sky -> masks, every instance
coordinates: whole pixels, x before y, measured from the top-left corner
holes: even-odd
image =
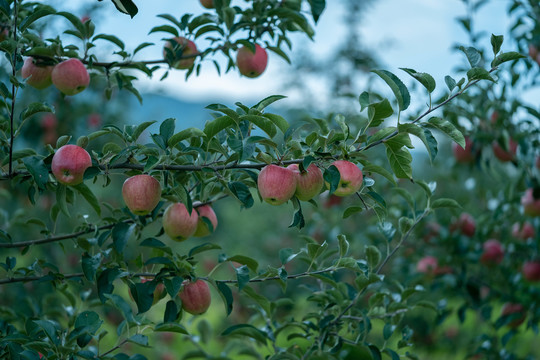
[[[465,15],[465,7],[461,0],[377,0],[364,17],[361,32],[365,44],[376,50],[386,69],[402,77],[406,77],[397,67],[406,67],[432,74],[441,85],[445,74],[452,74],[452,69],[464,59],[450,49],[455,42],[467,44],[467,36],[454,18]],[[191,76],[186,82],[184,70],[172,70],[166,80],[160,82],[161,73],[151,79],[141,76],[138,87],[143,91],[161,91],[171,96],[186,100],[198,101],[205,99],[228,101],[256,101],[270,94],[285,93],[279,81],[291,68],[284,60],[273,54],[269,54],[269,64],[264,74],[255,80],[242,77],[235,71],[219,76],[210,61],[204,65],[200,77]],[[97,23],[96,32],[113,34],[125,41],[127,49],[133,49],[144,40],[160,44],[167,33],[147,34],[151,28],[165,22],[155,16],[166,12],[178,17],[185,13],[198,14],[205,10],[200,5],[198,0],[161,0],[157,1],[135,0],[140,12],[132,19],[117,12],[110,0],[99,3],[107,8],[103,18],[93,20]],[[317,54],[326,55],[339,38],[347,37],[347,29],[340,24],[343,13],[342,0],[327,1],[327,7],[316,27],[315,41],[311,42],[304,36],[293,36],[293,44],[301,42]],[[477,19],[479,27],[488,33],[503,34],[508,26],[506,15],[506,1],[491,1],[489,5],[483,8]],[[158,59],[162,57],[162,46],[149,47],[137,55],[137,59]],[[76,4],[66,4],[74,9],[82,3],[95,3],[95,0],[82,0]]]

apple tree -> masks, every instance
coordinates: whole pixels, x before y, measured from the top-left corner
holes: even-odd
[[[508,46],[501,35],[478,34],[472,24],[484,1],[464,1],[471,11],[460,22],[470,36],[470,44],[455,46],[465,59],[452,76],[433,75],[403,67],[399,73],[372,68],[373,88],[356,95],[360,111],[298,120],[269,111],[285,96],[271,95],[254,104],[209,104],[211,118],[200,128],[178,128],[174,118],[125,125],[117,112],[103,123],[94,121],[82,130],[72,125],[57,129],[53,113],[71,114],[78,101],[110,100],[103,107],[113,106],[126,91],[144,101],[135,83],[139,76],[167,77],[170,71],[185,71],[186,81],[204,71],[235,72],[254,79],[264,73],[270,51],[290,63],[294,49],[291,33],[300,33],[312,39],[320,16],[328,5],[324,0],[202,0],[199,14],[172,13],[159,15],[160,24],[147,30],[168,37],[160,44],[145,42],[130,50],[116,35],[101,33],[93,21],[41,2],[11,0],[0,2],[4,60],[0,90],[3,105],[0,120],[2,223],[0,234],[1,261],[0,354],[5,359],[144,359],[148,358],[261,359],[412,359],[451,353],[458,343],[461,357],[518,359],[540,355],[513,345],[538,331],[539,232],[540,202],[539,110],[523,101],[519,92],[532,87],[539,68],[522,54],[526,47],[535,61],[539,7],[533,2],[512,4],[507,15],[515,22]],[[115,6],[121,16],[138,16],[137,3],[130,0],[99,2],[98,7]],[[37,116],[44,119],[43,143],[27,140]],[[139,51],[158,46],[162,59],[137,60]],[[47,37],[53,26],[62,26],[62,35]],[[257,229],[244,240],[241,227]],[[103,51],[104,42],[114,46],[113,54]],[[482,320],[481,326],[470,325],[473,316]],[[55,98],[56,107],[39,99]],[[445,333],[444,341],[435,338],[437,331]]]

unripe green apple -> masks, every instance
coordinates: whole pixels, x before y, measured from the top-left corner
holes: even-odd
[[[524,214],[530,216],[535,217],[540,216],[540,198],[535,198],[534,196],[534,192],[533,188],[529,188],[522,197],[521,200],[521,206],[522,204],[524,210]]]
[[[340,196],[345,196],[353,194],[357,192],[361,188],[363,181],[363,174],[361,170],[354,163],[344,160],[338,160],[330,164],[337,168],[340,174],[340,180],[337,188],[334,193],[335,195]],[[329,185],[327,182],[327,188]]]
[[[216,230],[218,224],[218,220],[216,215],[214,211],[209,204],[205,205],[194,207],[198,214],[198,222],[196,230],[193,236],[196,237],[203,237],[209,235]],[[212,225],[212,231],[204,219],[205,217]]]
[[[495,265],[501,263],[504,257],[504,252],[503,248],[501,244],[498,240],[492,239],[488,239],[483,245],[483,253],[482,253],[479,261],[486,265]]]
[[[92,165],[91,157],[85,149],[76,145],[65,145],[57,150],[52,159],[51,168],[53,174],[59,182],[68,185],[76,185],[83,182],[84,171]]]
[[[38,89],[44,89],[52,84],[51,75],[54,67],[50,65],[44,66],[39,66],[34,63],[34,60],[31,56],[25,59],[21,72],[22,77],[26,79],[26,84]]]
[[[211,303],[211,296],[209,287],[207,283],[200,279],[194,282],[184,282],[184,285],[182,289],[179,293],[179,296],[182,301],[182,306],[183,310],[189,313],[194,315],[198,315],[203,313],[207,311]]]
[[[168,57],[167,55],[168,51],[172,51],[174,54],[181,53],[180,57],[181,56],[196,54],[198,51],[196,46],[194,42],[183,37],[174,37],[174,38],[167,40],[163,52],[164,57],[167,59]],[[189,69],[194,65],[195,61],[195,57],[190,57],[190,58],[175,60],[170,66],[177,69]]]
[[[503,147],[496,141],[493,142],[492,145],[493,152],[496,158],[497,158],[502,162],[507,162],[512,161],[515,157],[517,150],[518,143],[513,140],[514,139],[509,139],[508,148],[508,150],[503,149]]]
[[[324,185],[324,181],[322,172],[316,165],[312,163],[308,167],[305,171],[301,172],[298,164],[292,164],[287,167],[294,172],[296,179],[296,189],[295,194],[299,200],[308,201],[320,193]]]
[[[198,215],[196,210],[193,208],[190,215],[185,205],[181,203],[173,203],[165,211],[162,220],[163,227],[166,234],[172,239],[176,241],[184,241],[195,233],[198,221]]]
[[[505,303],[502,309],[501,316],[509,316],[513,315],[514,319],[509,322],[507,326],[511,328],[515,328],[522,324],[525,320],[527,315],[524,308],[521,304],[513,303]]]
[[[79,59],[71,58],[56,65],[52,71],[51,76],[52,82],[60,92],[66,95],[74,95],[80,93],[88,87],[90,80],[89,74],[83,63]]]
[[[290,169],[271,164],[264,167],[259,174],[257,183],[259,192],[264,201],[273,205],[280,205],[292,198],[296,190],[296,177],[293,171]]]
[[[156,207],[160,200],[161,196],[161,185],[154,177],[144,174],[133,176],[125,180],[122,189],[122,195],[125,203],[132,213],[136,215],[144,215],[148,214]]]
[[[255,53],[248,47],[244,46],[238,50],[236,60],[238,68],[241,74],[247,77],[251,78],[255,78],[261,75],[266,69],[268,60],[268,56],[266,50],[259,45],[255,43]]]
[[[206,8],[209,9],[215,8],[214,7],[214,0],[200,0],[201,5]]]

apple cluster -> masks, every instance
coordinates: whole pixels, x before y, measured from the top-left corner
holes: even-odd
[[[26,80],[26,84],[38,89],[44,89],[53,84],[61,92],[65,95],[75,95],[83,91],[88,87],[90,80],[89,74],[84,64],[79,59],[71,58],[61,62],[53,66],[39,63],[32,57],[27,57],[24,62],[21,72],[22,77]]]
[[[272,164],[265,166],[259,173],[257,184],[259,192],[263,200],[268,203],[274,205],[280,205],[288,201],[294,196],[303,201],[308,201],[320,193],[325,184],[322,172],[313,162],[307,169],[301,170],[299,164],[292,164],[287,167],[283,167]],[[363,180],[363,175],[361,170],[354,163],[344,160],[336,160],[331,165],[336,167],[340,175],[340,179],[339,184],[334,194],[338,196],[346,196],[357,192],[361,188]]]

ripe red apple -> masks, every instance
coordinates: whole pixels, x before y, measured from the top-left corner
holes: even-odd
[[[181,241],[185,240],[194,234],[196,230],[198,221],[198,215],[196,210],[193,208],[190,215],[185,205],[181,203],[175,203],[168,206],[163,215],[162,222],[165,233],[172,239],[176,241]]]
[[[483,245],[483,252],[480,258],[480,262],[486,265],[494,265],[498,264],[502,262],[504,256],[504,252],[503,248],[501,244],[498,240],[492,239],[488,239]]]
[[[361,170],[354,163],[344,160],[337,160],[332,163],[338,170],[340,174],[340,180],[337,188],[334,193],[337,196],[346,196],[352,194],[356,192],[361,188],[363,180],[363,174]],[[327,188],[329,185],[327,182]]]
[[[540,169],[540,155],[536,157],[535,165],[537,169]]]
[[[473,143],[470,139],[469,137],[465,137],[465,141],[466,145],[464,149],[459,145],[457,143],[453,143],[452,147],[454,156],[456,160],[456,162],[461,163],[467,163],[472,162],[476,159],[473,153]]]
[[[291,169],[271,164],[264,167],[259,174],[257,183],[259,192],[264,201],[273,205],[280,205],[292,198],[296,190],[296,177],[294,173]]]
[[[326,191],[322,194],[324,200],[323,204],[325,208],[331,208],[331,207],[340,205],[343,201],[343,197],[337,196],[333,194],[329,195],[328,193],[330,192]]]
[[[38,89],[44,89],[52,84],[51,75],[54,67],[50,65],[44,66],[39,66],[34,63],[34,59],[31,57],[27,57],[24,62],[23,66],[21,70],[21,74],[24,79],[27,79],[26,84]]]
[[[266,69],[268,60],[268,56],[266,50],[259,45],[255,43],[255,53],[248,47],[244,46],[238,50],[237,55],[236,62],[239,70],[241,74],[247,77],[251,78],[255,78],[261,75]]]
[[[527,315],[524,308],[521,304],[513,303],[505,303],[502,309],[501,316],[509,316],[513,314],[521,314],[521,316],[517,317],[513,320],[506,325],[512,328],[515,328],[522,324],[525,320]]]
[[[476,227],[475,221],[473,217],[469,214],[467,213],[462,213],[459,218],[457,222],[457,227],[461,232],[464,235],[471,237],[474,235]]]
[[[298,164],[292,164],[287,167],[294,172],[296,179],[296,189],[295,194],[299,200],[306,201],[310,200],[315,196],[319,194],[322,189],[324,185],[324,181],[322,172],[316,165],[312,163],[308,167],[305,171],[301,172]]]
[[[166,296],[167,294],[165,287],[163,283],[158,283],[153,293],[154,300],[153,301],[153,305],[154,305]],[[150,282],[154,279],[153,278],[141,277],[140,279],[142,284],[143,283]]]
[[[533,226],[530,222],[525,222],[521,224],[517,221],[512,227],[512,235],[514,238],[524,240],[535,237],[535,230]]]
[[[84,64],[79,59],[71,58],[56,65],[52,71],[51,76],[52,82],[57,88],[61,92],[66,95],[74,95],[80,93],[88,87],[90,80],[89,74]]]
[[[58,122],[56,115],[52,113],[46,113],[41,119],[41,126],[45,131],[50,130],[54,130],[57,128]]]
[[[496,110],[494,110],[491,115],[491,122],[492,124],[496,124],[499,118],[499,112]]]
[[[179,293],[179,296],[182,301],[182,306],[183,310],[191,314],[196,315],[206,312],[210,305],[211,301],[211,296],[209,287],[207,283],[200,279],[194,282],[184,282],[184,285],[182,289]]]
[[[83,182],[84,171],[92,165],[91,157],[85,149],[76,145],[65,145],[57,150],[52,159],[51,168],[53,174],[59,182],[68,185],[76,185]]]
[[[156,207],[160,200],[161,196],[161,185],[154,177],[144,174],[133,176],[125,180],[122,189],[122,195],[125,203],[132,213],[136,215],[144,215],[148,214]]]
[[[540,262],[538,261],[528,261],[530,262],[525,262],[522,267],[522,271],[524,278],[528,281],[532,282],[536,282],[540,281]]]
[[[505,162],[512,161],[515,157],[517,150],[518,143],[513,140],[514,139],[509,139],[508,148],[508,150],[504,150],[502,146],[496,141],[492,142],[492,147],[494,155],[502,162]]]
[[[416,266],[416,270],[421,273],[433,274],[436,270],[438,267],[438,259],[432,256],[425,256],[425,257],[419,260]]]
[[[183,37],[174,37],[166,42],[163,52],[164,57],[167,58],[168,48],[175,54],[180,53],[181,49],[181,57],[198,53],[197,47],[194,42]],[[170,65],[174,68],[179,69],[188,69],[192,67],[195,61],[195,57],[188,57],[190,58],[180,59],[175,61]]]
[[[534,192],[533,188],[529,188],[522,197],[521,200],[521,206],[522,204],[524,210],[524,214],[530,216],[535,217],[540,216],[540,198],[536,198],[535,199],[533,191]]]
[[[426,243],[430,243],[433,238],[436,238],[440,236],[441,227],[438,223],[434,222],[430,222],[428,223],[427,223],[424,229],[424,234],[423,239]]]
[[[214,7],[214,0],[200,0],[201,5],[206,8],[209,9],[215,8]]]
[[[198,221],[196,230],[193,236],[196,237],[203,237],[209,235],[216,230],[218,224],[218,220],[216,215],[214,211],[211,206],[207,204],[207,205],[198,206],[194,209],[198,212]],[[208,225],[203,219],[204,218],[208,219],[211,223],[213,229],[211,230]]]
[[[87,125],[91,128],[96,128],[100,126],[102,122],[102,118],[100,114],[98,113],[93,113],[89,115],[87,119]]]

